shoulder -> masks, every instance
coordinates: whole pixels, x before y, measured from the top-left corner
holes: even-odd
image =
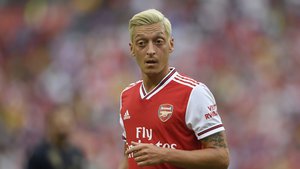
[[[204,103],[206,102],[212,104],[212,103],[215,104],[215,100],[214,96],[208,87],[203,83],[200,83],[197,85],[192,89],[190,97],[190,101],[196,101],[194,102],[199,103],[199,99],[200,100]]]
[[[179,84],[193,89],[194,88],[200,84],[201,84],[201,83],[197,81],[192,78],[185,75],[181,74],[177,72],[174,77],[173,80]]]
[[[191,89],[192,95],[198,95],[213,97],[213,96],[209,88],[205,84],[194,79],[188,76],[181,74],[177,72],[174,77],[173,80],[178,83],[178,84],[186,87]]]
[[[138,80],[140,81],[137,81],[128,85],[129,86],[125,87],[126,88],[122,90],[121,95],[126,92],[131,91],[129,90],[136,88],[134,87],[138,87],[142,82],[142,80]]]
[[[205,84],[194,79],[188,76],[177,73],[176,74],[173,79],[173,81],[177,82],[177,84],[185,87],[190,89],[192,95],[205,95],[210,97],[214,97],[213,96],[210,90]]]

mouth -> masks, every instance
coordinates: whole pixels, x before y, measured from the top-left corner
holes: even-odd
[[[146,60],[145,63],[145,64],[150,66],[153,65],[158,64],[158,61],[157,60],[149,59],[150,60]]]

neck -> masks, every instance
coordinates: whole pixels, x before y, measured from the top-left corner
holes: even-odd
[[[146,74],[143,75],[143,84],[145,88],[146,92],[149,92],[157,86],[165,76],[169,73],[170,69],[169,67],[168,69],[167,69],[161,73],[157,74],[150,75]]]

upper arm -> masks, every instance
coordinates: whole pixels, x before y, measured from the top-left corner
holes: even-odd
[[[202,148],[223,148],[227,149],[228,147],[226,139],[225,132],[223,131],[216,133],[206,137],[200,140],[201,142]]]
[[[200,140],[202,145],[202,149],[205,150],[210,150],[215,152],[214,155],[225,168],[228,168],[229,162],[230,161],[229,156],[229,151],[226,139],[226,136],[224,131],[221,131],[206,137]]]
[[[223,131],[216,133],[206,137],[200,140],[201,141],[202,149],[211,149],[215,150],[217,156],[219,160],[223,162],[224,165],[228,167],[229,163],[229,151],[227,142],[225,132]]]
[[[196,136],[198,140],[205,138],[215,133],[221,132],[221,131],[225,130],[223,126],[221,118],[217,110],[217,107],[216,102],[213,95],[210,91],[204,84],[201,84],[192,89],[190,96],[187,107],[185,119],[187,127],[194,131],[195,135]]]

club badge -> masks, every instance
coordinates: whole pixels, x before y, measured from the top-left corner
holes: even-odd
[[[158,115],[159,119],[163,122],[165,122],[170,119],[171,115],[172,117],[173,109],[173,105],[169,104],[162,104],[161,106],[160,104],[158,111]]]

